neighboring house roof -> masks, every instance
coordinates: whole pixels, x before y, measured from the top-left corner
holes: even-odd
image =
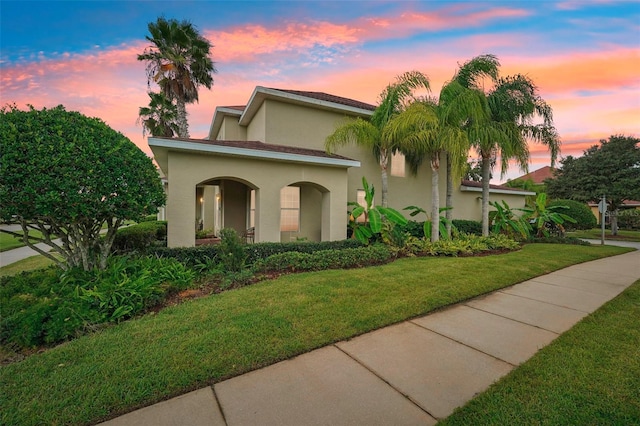
[[[257,159],[305,163],[329,166],[344,167],[360,167],[360,162],[340,155],[326,153],[326,151],[265,143],[258,141],[243,141],[209,140],[178,138],[152,137],[148,139],[150,148],[161,148],[182,151],[198,152],[223,155],[238,156]],[[166,161],[166,153],[162,153],[158,150],[154,150],[156,161],[163,166]]]
[[[517,195],[536,195],[536,192],[526,191],[519,188],[512,188],[500,185],[490,184],[490,193],[501,193]],[[462,180],[460,189],[461,191],[476,192],[482,192],[482,182],[479,182],[467,180]]]
[[[543,184],[544,180],[554,178],[553,173],[555,169],[549,166],[546,166],[539,169],[521,176],[512,180],[517,180],[526,181],[531,180],[535,184]]]
[[[239,116],[239,123],[247,126],[262,104],[267,99],[274,99],[289,103],[301,105],[307,105],[319,109],[341,112],[347,115],[360,116],[371,116],[377,106],[371,104],[322,92],[289,90],[257,86],[251,96],[246,106],[234,106],[216,107],[209,134],[213,136],[217,134],[223,121],[225,115]]]

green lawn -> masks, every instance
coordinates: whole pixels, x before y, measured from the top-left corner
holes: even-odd
[[[16,262],[0,268],[0,277],[7,276],[11,276],[15,275],[24,271],[28,271],[45,268],[53,264],[54,262],[44,256],[40,255],[35,255],[30,257]]]
[[[517,252],[483,257],[453,258],[407,258],[382,266],[350,270],[335,270],[289,275],[236,290],[195,300],[85,336],[19,362],[0,368],[0,388],[1,425],[79,424],[99,421],[283,360],[325,345],[430,312],[435,309],[480,295],[569,265],[629,251],[623,248],[608,246],[576,246],[532,244]]]
[[[636,242],[640,242],[640,231],[635,231],[619,230],[616,236],[611,235],[610,229],[605,229],[605,239],[610,240],[627,241]],[[588,230],[581,230],[577,231],[567,232],[567,236],[579,238],[594,239],[601,239],[601,228],[596,228]]]
[[[619,296],[585,319],[497,383],[439,424],[446,425],[640,425],[640,280]]]
[[[1,252],[25,246],[21,239],[9,234],[0,231],[0,252]],[[40,237],[43,235],[38,231],[33,230],[29,232],[29,235],[36,237]],[[22,231],[17,232],[22,234]]]

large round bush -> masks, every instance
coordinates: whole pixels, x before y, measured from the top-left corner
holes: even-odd
[[[2,167],[0,175],[0,218],[5,221],[19,223],[24,230],[33,229],[40,231],[44,239],[64,260],[53,256],[47,251],[37,250],[65,269],[78,266],[88,271],[95,267],[104,268],[118,227],[126,220],[138,220],[157,211],[165,199],[160,180],[152,160],[122,134],[111,128],[98,118],[91,118],[76,112],[66,111],[63,106],[39,110],[33,108],[23,111],[14,106],[6,106],[0,112],[0,156]],[[50,241],[60,238],[61,243],[55,244]],[[34,240],[24,242],[33,247]]]
[[[576,229],[591,229],[596,227],[597,221],[590,208],[585,204],[577,201],[565,199],[556,199],[558,200],[553,200],[548,203],[548,207],[557,206],[565,206],[569,209],[559,209],[558,212],[568,215],[577,221],[576,223],[565,222],[563,225],[567,230]]]

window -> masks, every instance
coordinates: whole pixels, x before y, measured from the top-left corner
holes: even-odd
[[[300,188],[289,186],[281,189],[281,221],[280,219],[281,232],[298,232],[299,230],[300,196]]]
[[[367,207],[367,204],[365,198],[365,194],[366,194],[364,190],[357,190],[357,203],[365,208]],[[365,214],[361,214],[356,220],[356,222],[360,223],[364,223],[366,219]]]
[[[398,153],[393,154],[391,160],[391,176],[401,177],[405,177],[405,157],[402,153],[396,152]]]
[[[255,190],[251,190],[250,192],[249,209],[249,219],[248,228],[256,227],[255,226]]]

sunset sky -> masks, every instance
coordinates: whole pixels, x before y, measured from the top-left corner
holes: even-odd
[[[491,53],[499,57],[502,75],[527,74],[538,86],[542,97],[552,106],[556,125],[562,140],[562,155],[581,155],[583,150],[614,133],[640,137],[640,1],[583,0],[579,1],[371,1],[260,1],[254,2],[232,1],[0,1],[0,103],[15,103],[23,109],[28,103],[38,108],[60,105],[99,118],[134,141],[146,154],[152,154],[137,122],[138,107],[148,105],[146,69],[135,57],[147,47],[147,24],[161,17],[190,20],[214,46],[212,56],[218,70],[212,90],[201,89],[199,104],[188,105],[190,133],[193,138],[205,138],[216,106],[245,104],[256,85],[284,89],[320,91],[375,104],[382,89],[400,73],[416,69],[430,76],[432,94],[437,96],[443,83],[452,77],[458,65],[477,55]],[[549,164],[549,155],[543,147],[531,145],[531,171]],[[505,177],[510,178],[523,174],[515,167]]]

